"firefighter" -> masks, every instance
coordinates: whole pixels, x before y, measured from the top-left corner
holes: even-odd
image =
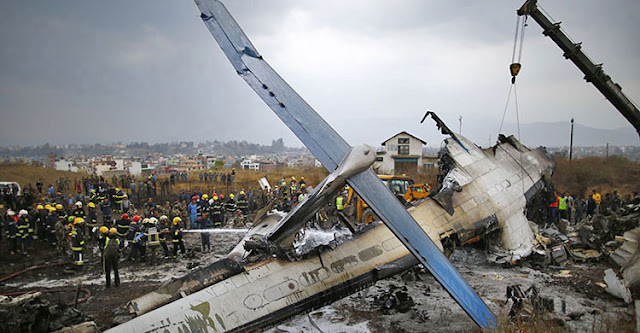
[[[218,196],[214,196],[213,199],[214,201],[211,207],[211,215],[214,228],[219,228],[222,226],[223,220],[223,205],[222,200],[219,199]]]
[[[123,213],[125,214],[122,214],[120,219],[116,222],[116,225],[117,235],[120,241],[120,243],[119,241],[120,246],[124,246],[124,241],[129,231],[129,229],[131,222],[127,213]]]
[[[164,215],[162,215],[159,220],[157,227],[159,234],[160,245],[161,245],[164,251],[164,255],[166,259],[167,258],[169,257],[169,250],[166,241],[169,236],[170,231],[169,228],[169,220],[168,216]]]
[[[79,228],[79,225],[85,221],[80,217],[76,217],[71,225],[71,230],[69,234],[70,238],[71,245],[71,249],[73,253],[74,263],[78,268],[82,268],[83,264],[84,264],[83,259],[83,255],[84,239],[83,234]]]
[[[17,236],[16,238],[18,242],[18,247],[19,251],[23,254],[27,254],[27,249],[31,243],[29,241],[31,236],[29,232],[30,227],[30,223],[28,213],[26,210],[20,210],[18,215],[17,226]]]
[[[42,241],[46,239],[46,219],[48,211],[49,210],[46,210],[44,206],[40,204],[38,204],[36,208],[36,211],[34,215],[34,220],[36,228],[36,233],[39,240]]]
[[[109,229],[105,226],[101,226],[97,231],[97,235],[94,237],[97,239],[99,251],[100,251],[100,256],[101,264],[103,264],[103,261],[104,251],[106,239],[108,236]]]
[[[57,238],[56,225],[59,219],[56,208],[49,206],[48,213],[46,218],[45,229],[46,236],[48,240],[51,245],[57,245]]]
[[[145,235],[143,231],[143,226],[149,223],[149,218],[145,218],[140,224],[140,216],[135,216],[130,225],[129,228],[127,240],[130,241],[131,246],[131,250],[128,255],[127,260],[134,261],[138,258],[138,252],[144,257],[144,244],[146,240]]]
[[[15,254],[18,250],[18,220],[16,216],[14,211],[8,210],[6,213],[6,219],[4,224],[4,228],[7,241],[8,241],[10,253],[11,255]]]
[[[82,202],[78,201],[74,204],[74,208],[71,213],[71,214],[76,217],[82,217],[84,220],[85,216],[85,213],[83,207]]]
[[[148,249],[149,259],[149,265],[153,265],[156,264],[156,258],[157,258],[160,246],[160,240],[158,226],[158,221],[155,217],[151,217],[148,224],[145,228],[146,240],[147,240],[146,244]]]
[[[122,213],[123,209],[122,205],[125,195],[123,191],[119,188],[116,188],[115,191],[113,198],[115,206],[115,209],[117,213]]]
[[[85,223],[89,224],[88,225],[88,230],[93,231],[95,227],[96,228],[98,219],[97,214],[97,212],[95,208],[95,204],[93,202],[89,202],[87,206],[88,206],[88,210]],[[104,226],[107,230],[108,232],[108,227]],[[92,233],[94,236],[96,235]]]
[[[173,226],[171,230],[172,235],[173,251],[173,258],[177,258],[178,249],[179,247],[182,255],[186,252],[182,236],[183,229],[182,224],[182,219],[179,217],[174,217],[173,222]]]
[[[238,198],[237,203],[237,209],[241,216],[241,221],[243,222],[237,224],[236,227],[242,227],[246,221],[248,208],[248,202],[244,191],[241,191]]]
[[[234,194],[229,194],[229,198],[227,200],[224,204],[224,208],[225,212],[224,217],[224,224],[225,224],[229,221],[230,217],[232,217],[236,210],[236,203],[234,199]]]
[[[117,288],[120,284],[120,281],[118,269],[118,265],[121,243],[120,245],[120,240],[117,235],[117,228],[110,228],[108,237],[105,239],[104,254],[103,262],[104,264],[104,269],[106,281],[106,288],[111,288],[111,270],[115,271],[114,272],[114,284]]]

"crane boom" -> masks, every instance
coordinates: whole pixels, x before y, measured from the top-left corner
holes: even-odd
[[[632,125],[640,136],[640,112],[636,106],[622,91],[622,87],[616,83],[612,81],[610,76],[606,74],[602,68],[602,64],[594,64],[585,54],[581,49],[581,43],[574,43],[560,28],[560,22],[552,23],[548,17],[538,9],[537,0],[527,0],[517,12],[519,16],[527,15],[533,18],[543,29],[543,34],[551,38],[564,52],[564,57],[572,61],[585,75],[585,80],[593,84],[618,110]]]

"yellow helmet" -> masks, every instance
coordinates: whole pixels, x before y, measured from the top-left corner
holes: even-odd
[[[57,210],[53,207],[49,206],[48,210],[49,212],[53,212]]]
[[[84,221],[85,220],[81,217],[76,217],[73,222],[75,224],[83,223]]]
[[[105,226],[102,226],[99,228],[99,232],[102,234],[106,234],[109,230],[110,229]]]
[[[296,180],[295,176],[292,176],[291,179],[295,181]]]
[[[45,209],[44,208],[44,206],[40,204],[38,205],[37,205],[36,209],[39,210]]]
[[[210,197],[206,194],[203,194],[202,197],[203,200],[205,200],[209,198]]]
[[[56,204],[55,208],[58,210],[63,210],[63,208],[62,204]]]
[[[174,216],[173,223],[175,225],[177,225],[179,221],[180,222],[183,220],[180,217],[176,216],[175,218]]]
[[[89,208],[95,208],[95,203],[91,202],[89,202],[88,205]]]
[[[110,227],[109,232],[111,235],[115,235],[117,233],[117,229],[115,228],[111,228]]]
[[[240,195],[244,195],[245,193],[246,192],[242,191],[241,190]]]
[[[305,179],[303,175],[301,178],[301,180],[304,180]]]
[[[233,199],[234,198],[234,194],[230,194],[229,197]]]
[[[44,207],[45,209],[49,210],[51,210],[49,209],[53,207],[49,204],[46,204]]]
[[[214,200],[218,200],[219,199],[218,196],[214,196],[213,199]]]

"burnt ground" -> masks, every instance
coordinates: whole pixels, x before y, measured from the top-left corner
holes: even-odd
[[[187,265],[195,263],[203,266],[224,256],[234,247],[241,238],[241,234],[211,234],[212,251],[206,253],[200,252],[200,236],[196,234],[184,234],[188,255],[180,255],[178,259],[160,258],[157,265],[151,266],[145,262],[132,262],[121,259],[119,269],[122,283],[119,287],[105,288],[105,280],[96,243],[89,241],[85,248],[85,264],[80,271],[75,268],[70,254],[64,258],[58,255],[54,248],[45,243],[36,241],[28,256],[18,255],[9,255],[4,247],[5,243],[0,243],[0,279],[34,266],[47,266],[22,273],[0,283],[0,294],[33,291],[44,291],[43,295],[39,297],[49,303],[63,308],[72,306],[76,296],[76,289],[81,282],[81,289],[86,289],[91,295],[82,290],[78,296],[81,302],[77,307],[84,317],[78,317],[76,321],[93,320],[102,331],[130,319],[126,306],[130,300],[150,292],[172,277],[178,277],[188,272]],[[0,313],[0,321],[8,314]],[[168,248],[172,250],[171,243]]]
[[[535,284],[542,296],[553,299],[555,306],[553,316],[559,319],[548,326],[530,331],[580,331],[634,331],[633,307],[610,295],[598,283],[603,282],[604,270],[611,265],[606,261],[583,263],[568,263],[564,268],[568,273],[552,269],[539,270],[526,267],[526,261],[521,265],[506,268],[487,261],[482,248],[464,248],[456,250],[450,259],[462,275],[484,300],[498,317],[504,319],[510,308],[506,300],[506,287],[517,284],[526,289]],[[416,268],[404,274],[380,281],[368,288],[310,313],[296,316],[270,329],[271,332],[304,332],[315,331],[319,328],[324,332],[355,332],[480,331],[477,327],[436,281],[424,269]],[[178,259],[162,259],[158,265],[150,266],[146,263],[122,261],[120,267],[122,286],[105,290],[104,278],[97,253],[88,251],[85,266],[81,271],[75,271],[72,264],[59,265],[31,271],[0,283],[0,294],[31,290],[62,290],[76,288],[80,282],[91,294],[86,301],[76,306],[83,316],[74,320],[93,320],[103,330],[130,319],[126,309],[127,302],[156,288],[163,282],[188,272],[187,264],[196,262],[203,266],[224,256],[242,237],[236,234],[211,235],[214,250],[210,253],[199,252],[199,235],[185,234],[187,247],[193,250],[192,254]],[[30,256],[8,256],[4,250],[0,251],[0,278],[29,267],[55,263],[61,260],[53,249],[46,245],[37,243]],[[405,309],[385,308],[384,301],[391,287],[405,287],[415,304]],[[55,304],[72,304],[75,298],[75,291],[46,293],[41,297]],[[80,292],[79,299],[86,298],[86,293]]]

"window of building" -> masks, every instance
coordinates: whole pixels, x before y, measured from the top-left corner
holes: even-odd
[[[383,157],[376,157],[376,161],[378,162],[382,162],[383,161]]]
[[[409,145],[398,145],[398,154],[401,155],[408,155],[409,153]]]
[[[398,138],[398,144],[409,144],[409,138]]]

